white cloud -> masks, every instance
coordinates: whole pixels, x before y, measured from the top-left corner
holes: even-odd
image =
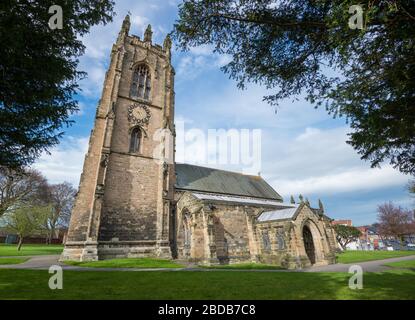
[[[259,169],[266,180],[280,193],[285,196],[302,194],[307,195],[323,194],[328,195],[348,192],[371,191],[387,187],[402,186],[407,182],[408,177],[400,173],[388,165],[378,168],[370,168],[369,164],[361,160],[354,150],[345,141],[348,128],[344,127],[324,130],[307,126],[300,134],[286,137],[282,140],[278,140],[278,131],[266,128],[262,130],[262,162]],[[228,163],[220,164],[210,162],[212,158],[216,159],[217,145],[207,140],[207,130],[196,126],[194,122],[185,126],[185,132],[179,132],[177,143],[177,161],[197,164],[242,172],[247,166],[241,162],[236,165],[231,163],[228,157]]]
[[[269,92],[257,86],[251,86],[245,91],[238,90],[232,82],[228,82],[225,89],[222,83],[213,96],[210,90],[205,97],[186,99],[181,111],[194,118],[193,128],[198,126],[205,131],[210,128],[235,128],[239,129],[248,128],[253,129],[257,128],[262,130],[262,157],[261,174],[277,191],[286,196],[292,194],[302,193],[306,195],[329,194],[377,190],[387,187],[400,186],[404,185],[409,178],[387,165],[383,165],[381,169],[371,168],[369,163],[362,160],[354,149],[345,142],[351,129],[342,121],[334,120],[322,109],[315,109],[303,101],[293,103],[289,101],[282,103],[275,115],[274,108],[262,101],[262,97]],[[231,167],[221,166],[224,168],[242,171],[243,165]],[[190,141],[193,150],[200,150],[200,146],[194,146],[198,141]],[[190,112],[193,110],[201,110],[201,114]],[[204,152],[209,154],[210,150],[206,146]]]
[[[104,65],[97,61],[96,61],[93,66],[90,66],[88,71],[87,78],[83,79],[80,83],[81,84],[82,94],[86,97],[90,97],[95,98],[99,97],[102,91],[105,75],[106,70]]]
[[[221,54],[223,55],[219,55],[216,60],[216,66],[220,68],[228,64],[232,61],[232,57],[230,55],[226,54]]]
[[[303,101],[294,103],[290,101],[284,101],[278,109],[263,101],[263,97],[271,93],[260,86],[253,85],[249,85],[246,90],[242,90],[238,89],[234,81],[228,80],[222,81],[212,88],[205,88],[204,85],[209,83],[210,78],[201,79],[197,82],[184,79],[179,73],[177,76],[180,86],[192,86],[193,91],[184,91],[186,96],[178,96],[180,107],[179,112],[186,112],[196,118],[201,115],[202,124],[213,129],[225,124],[243,128],[249,127],[272,128],[281,130],[277,133],[285,135],[288,130],[301,129],[308,126],[312,126],[318,122],[329,120],[333,121],[326,111],[321,108],[316,110],[308,104]],[[186,62],[192,57],[185,57],[186,64],[192,62]],[[197,113],[192,113],[193,110],[201,110]],[[198,96],[193,95],[193,92],[197,92]],[[281,136],[276,140],[281,140]]]
[[[346,192],[368,191],[391,186],[401,186],[405,184],[407,180],[405,176],[398,174],[397,171],[389,166],[382,168],[370,169],[360,168],[348,169],[339,173],[293,179],[281,179],[271,182],[279,192],[285,196],[303,194],[324,194],[328,195]]]
[[[286,138],[282,141],[277,141],[272,134],[267,136],[264,142],[264,149],[269,150],[263,157],[264,161],[263,168],[271,183],[277,190],[286,196],[292,194],[334,194],[347,192],[370,191],[386,187],[403,186],[409,178],[386,164],[380,168],[371,168],[369,163],[361,160],[355,150],[345,142],[347,138],[348,127],[344,126],[332,129],[321,129],[310,127],[305,128],[303,132],[290,138]]]
[[[212,54],[214,47],[211,45],[202,45],[195,47],[191,47],[189,50],[190,53],[196,56],[200,55],[207,56],[212,55]]]
[[[210,59],[205,56],[201,55],[194,56],[188,55],[180,59],[177,69],[177,74],[179,81],[185,81],[194,80],[209,69],[211,69],[213,65],[210,63]]]
[[[195,47],[191,47],[187,53],[179,59],[177,71],[179,79],[187,80],[191,80],[195,79],[201,75],[211,70],[218,69],[223,66],[227,64],[231,61],[231,57],[225,54],[221,55],[213,52],[213,46],[209,45],[202,45]]]
[[[85,155],[88,149],[89,137],[82,137],[78,138],[68,137],[62,141],[61,144],[51,150],[51,154],[43,154],[34,165],[33,167],[42,172],[51,183],[60,183],[64,181],[67,181],[71,183],[77,188],[79,183],[80,173],[81,175]]]
[[[168,1],[167,3],[171,6],[175,7],[179,5],[182,1],[183,0],[168,0]]]
[[[79,111],[74,115],[77,116],[81,116],[85,115],[85,113],[88,108],[88,106],[83,102],[82,101],[78,101],[78,103]]]
[[[136,15],[132,15],[131,18],[132,27],[133,29],[137,29],[138,27],[138,31],[140,32],[140,34],[144,33],[145,30],[150,22],[148,18],[144,16]]]
[[[175,121],[176,125],[179,123],[188,124],[190,124],[194,123],[194,120],[189,117],[181,115],[176,115],[175,117]]]

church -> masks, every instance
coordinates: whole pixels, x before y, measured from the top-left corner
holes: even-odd
[[[174,139],[175,135],[174,118],[174,70],[171,63],[171,41],[168,35],[165,39],[163,45],[153,44],[151,26],[146,29],[143,39],[129,33],[131,19],[126,16],[116,41],[112,48],[110,64],[106,74],[101,98],[98,103],[94,125],[85,159],[78,192],[73,209],[67,238],[61,260],[87,261],[116,258],[143,257],[158,257],[208,265],[248,262],[257,262],[280,265],[290,269],[335,263],[336,235],[329,220],[322,210],[311,208],[308,203],[284,203],[282,197],[261,177],[187,164],[174,163]],[[161,130],[171,132],[171,138],[156,139]]]

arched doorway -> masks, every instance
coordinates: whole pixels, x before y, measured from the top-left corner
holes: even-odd
[[[305,250],[308,257],[311,263],[311,264],[315,264],[316,260],[315,248],[312,234],[308,226],[304,226],[303,229],[303,238]]]

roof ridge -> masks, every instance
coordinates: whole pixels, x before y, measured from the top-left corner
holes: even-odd
[[[177,163],[175,170],[176,172],[176,180],[175,187],[179,189],[198,191],[212,192],[224,194],[230,194],[244,196],[253,196],[258,198],[277,199],[282,200],[282,198],[261,176],[248,175],[237,172],[220,169],[206,167],[198,165],[183,163],[184,164]]]
[[[260,178],[265,181],[260,175],[256,175],[246,174],[239,172],[228,170],[220,169],[209,167],[198,165],[191,164],[185,163],[177,163],[176,161],[175,165],[184,165],[196,167],[213,170],[218,171],[226,172],[240,175],[248,177],[255,177]]]

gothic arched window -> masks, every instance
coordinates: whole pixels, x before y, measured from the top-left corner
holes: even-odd
[[[266,249],[267,251],[271,249],[271,244],[268,231],[264,231],[262,234],[263,247],[265,251]]]
[[[135,153],[140,151],[141,133],[141,132],[140,128],[136,127],[131,131],[130,148],[130,152]]]
[[[150,72],[147,66],[143,65],[138,65],[140,66],[136,67],[133,73],[131,88],[130,92],[130,96],[134,98],[141,98],[149,100],[151,95],[151,77]]]
[[[282,229],[279,229],[276,234],[278,246],[278,250],[284,250],[286,245],[285,244],[285,240],[284,233]]]
[[[191,236],[192,238],[191,229],[191,225],[190,218],[188,214],[185,214],[184,217],[183,221],[184,235],[184,247],[188,249],[191,247]]]

